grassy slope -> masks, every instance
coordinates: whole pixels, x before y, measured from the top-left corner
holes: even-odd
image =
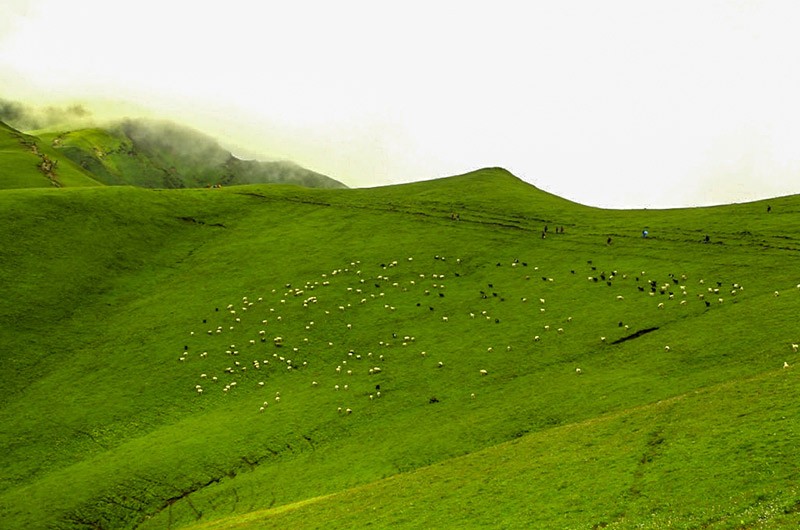
[[[91,178],[71,161],[57,153],[45,142],[40,141],[37,137],[24,134],[0,122],[0,158],[2,162],[0,166],[0,189],[9,189],[51,187],[55,185],[39,168],[42,162],[42,154],[58,163],[54,172],[56,185],[71,187],[98,186],[98,182]]]
[[[69,131],[39,131],[42,139],[57,146],[57,150],[107,185],[132,185],[150,188],[204,187],[216,184],[231,185],[254,183],[284,183],[325,188],[345,187],[338,181],[287,162],[244,161],[235,158],[212,138],[190,129],[169,123],[130,120],[103,128],[92,128]]]
[[[375,190],[302,190],[285,186],[153,192],[128,188],[2,192],[2,224],[2,284],[10,287],[0,306],[3,353],[0,422],[13,427],[0,433],[4,472],[0,486],[0,517],[15,527],[171,527],[279,506],[293,508],[281,513],[255,513],[280,527],[303,520],[310,528],[340,519],[339,526],[431,526],[474,521],[519,526],[565,520],[563,526],[659,524],[649,509],[689,526],[709,521],[727,528],[760,517],[777,524],[796,522],[794,482],[798,459],[784,448],[796,435],[797,401],[791,399],[795,371],[779,369],[784,361],[795,362],[788,344],[799,340],[793,325],[800,301],[795,290],[800,202],[794,197],[774,200],[770,216],[762,203],[666,212],[615,212],[584,208],[534,190],[497,169],[451,179]],[[637,290],[649,278],[668,283],[686,273],[687,304]],[[697,297],[721,281],[725,302],[707,307]],[[658,330],[615,346],[608,342],[637,330],[657,326]],[[713,432],[737,432],[733,443],[720,450]],[[354,491],[295,508],[292,503],[350,489]],[[618,269],[611,286],[586,279]],[[415,509],[404,506],[405,487],[419,494]],[[544,499],[535,513],[519,504],[520,499]],[[685,449],[693,435],[709,459]],[[711,496],[707,481],[690,481],[696,476],[718,476]],[[777,414],[788,419],[765,438]],[[642,465],[652,445],[657,466]],[[673,495],[693,501],[663,506]],[[276,334],[287,341],[279,350],[270,343]],[[295,360],[291,372],[274,354]],[[538,237],[544,223],[551,227],[547,240]],[[600,495],[580,504],[581,491]],[[639,238],[642,226],[649,226],[651,239]],[[741,475],[760,478],[744,488]],[[366,374],[372,364],[383,367],[379,375]],[[742,410],[746,420],[719,410]],[[339,415],[339,407],[353,407],[353,415]],[[763,480],[764,464],[777,473]],[[552,234],[555,225],[565,225],[566,234]],[[505,479],[493,484],[486,469]],[[746,287],[730,296],[732,282]],[[383,395],[370,401],[378,383]],[[713,244],[699,243],[707,231]],[[676,479],[664,486],[665,472]]]

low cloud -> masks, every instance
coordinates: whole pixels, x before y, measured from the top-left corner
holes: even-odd
[[[63,106],[50,106],[38,107],[15,101],[0,98],[0,120],[11,126],[24,131],[47,128],[56,126],[70,128],[88,125],[92,120],[93,116],[91,111],[81,104],[74,104]]]

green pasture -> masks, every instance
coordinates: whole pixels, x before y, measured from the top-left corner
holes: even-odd
[[[448,179],[371,189],[312,189],[280,185],[233,186],[220,189],[148,190],[124,186],[65,189],[11,189],[0,192],[0,367],[4,376],[0,385],[0,519],[7,528],[795,528],[800,521],[797,354],[791,346],[800,342],[800,199],[793,197],[707,208],[621,211],[585,207],[540,191],[495,167]]]

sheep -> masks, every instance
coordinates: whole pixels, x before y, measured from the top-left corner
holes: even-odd
[[[659,308],[657,309],[664,309],[664,303],[662,302],[663,303],[659,303],[657,307]]]
[[[783,365],[784,370],[785,369],[790,367],[790,365],[785,361]]]
[[[535,335],[533,340],[536,342],[538,342],[540,340],[540,336],[539,335]]]
[[[582,374],[582,369],[578,367],[578,368],[575,369],[575,373],[578,375]]]
[[[780,295],[779,291],[776,290],[774,293],[775,298],[776,297],[779,297]]]
[[[563,328],[558,328],[556,333],[563,334],[564,330]]]
[[[488,371],[484,369],[482,369],[479,371],[480,375],[484,376],[488,375]]]
[[[792,342],[791,347],[793,351],[793,352],[797,353],[800,348],[800,345],[796,344],[798,343],[793,343]]]
[[[625,299],[624,298],[622,295],[617,295],[616,298],[616,300],[620,301]]]
[[[669,352],[670,351],[670,347],[669,345],[665,345],[664,350],[665,348],[665,352]]]

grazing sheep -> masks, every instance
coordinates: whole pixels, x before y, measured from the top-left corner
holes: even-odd
[[[797,343],[793,343],[792,342],[791,347],[793,351],[793,352],[797,353],[800,348],[800,345],[796,344]]]
[[[790,367],[791,366],[787,363],[789,362],[784,362],[783,367],[785,369]]]
[[[540,340],[540,336],[539,335],[535,335],[534,337],[534,341],[538,342]]]
[[[488,371],[484,369],[481,369],[479,373],[484,376],[488,375]]]
[[[665,349],[666,352],[669,352],[670,350],[670,346],[668,345],[666,345],[664,349]]]
[[[582,372],[581,368],[576,368],[575,371],[576,374],[578,375],[582,374]]]

